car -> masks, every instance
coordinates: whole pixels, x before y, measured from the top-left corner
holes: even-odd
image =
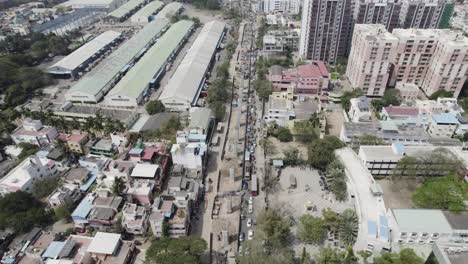
[[[252,217],[251,219],[250,217],[247,221],[247,227],[251,227],[253,223]]]
[[[243,220],[245,219],[245,214],[242,213],[240,216],[242,221]]]
[[[253,238],[254,233],[253,230],[249,230],[248,233],[248,240],[252,240]]]
[[[253,212],[253,205],[251,204],[249,204],[248,209],[249,214],[252,214]]]
[[[242,231],[239,235],[239,240],[240,242],[244,241],[245,235]]]
[[[247,190],[248,188],[248,183],[245,181],[243,181],[242,185],[242,189]]]
[[[253,198],[254,197],[250,196],[248,201],[249,205],[253,204]]]

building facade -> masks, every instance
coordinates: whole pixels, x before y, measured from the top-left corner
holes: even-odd
[[[419,28],[424,29],[433,28],[438,28],[439,26],[445,11],[448,5],[452,5],[449,1],[445,0],[403,0],[402,3],[399,22],[402,28]]]
[[[263,11],[266,13],[272,13],[279,12],[291,14],[299,14],[300,10],[301,1],[299,0],[264,0],[263,3]]]
[[[358,0],[355,4],[356,6],[354,10],[354,19],[356,24],[380,24],[384,25],[386,29],[390,31],[398,27],[399,23],[399,18],[401,6],[401,2],[397,0]]]

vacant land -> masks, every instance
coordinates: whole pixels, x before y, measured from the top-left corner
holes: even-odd
[[[412,194],[416,189],[416,187],[423,181],[420,179],[408,178],[406,179],[398,178],[393,180],[387,179],[376,180],[382,187],[385,204],[387,208],[413,208],[414,206],[411,199]]]

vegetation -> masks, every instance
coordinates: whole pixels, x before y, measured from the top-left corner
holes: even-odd
[[[459,161],[455,155],[445,148],[438,148],[430,152],[421,154],[416,157],[410,156],[406,156],[401,159],[397,164],[391,173],[395,176],[445,176],[456,170],[461,167],[461,161]]]
[[[468,183],[458,179],[457,177],[452,175],[443,177],[427,179],[422,185],[417,187],[415,192],[413,193],[412,200],[415,205],[422,208],[440,209],[454,211],[461,211],[466,209],[464,202],[468,197]]]
[[[158,100],[154,100],[149,102],[145,105],[145,108],[148,113],[148,114],[153,115],[158,113],[166,111],[165,110],[165,108],[162,102]]]
[[[347,209],[342,213],[340,215],[339,236],[341,241],[346,245],[349,246],[353,246],[357,239],[359,227],[359,221],[357,215],[355,211],[351,209]]]
[[[293,147],[290,147],[283,152],[284,156],[283,158],[283,162],[285,166],[296,166],[301,165],[305,163],[305,160],[303,159],[301,154],[298,149]]]
[[[428,99],[431,100],[435,100],[440,97],[453,97],[453,92],[451,92],[444,90],[439,90],[430,95]]]
[[[310,143],[318,138],[317,132],[316,132],[320,125],[320,119],[317,113],[313,113],[309,119],[310,120],[306,120],[296,121],[295,120],[293,129],[294,135],[295,140],[296,140],[302,143]]]
[[[36,182],[33,186],[33,196],[38,199],[40,199],[44,198],[48,196],[58,187],[59,187],[60,181],[59,177],[51,177],[53,178],[44,179]]]
[[[271,252],[271,250],[289,245],[290,237],[290,222],[286,218],[284,213],[278,209],[273,209],[267,210],[261,212],[257,219],[257,224],[258,230],[262,233],[258,235],[263,238],[265,242],[264,246],[267,251]]]
[[[267,100],[270,95],[272,94],[273,90],[272,83],[269,81],[265,79],[256,79],[254,82],[254,88],[258,96],[263,100]]]
[[[383,252],[380,257],[375,257],[373,263],[376,264],[404,264],[408,263],[415,264],[423,264],[424,260],[416,254],[414,250],[409,248],[406,248],[399,251],[401,252],[397,253]]]
[[[286,127],[284,127],[273,124],[273,125],[268,128],[268,135],[274,136],[275,137],[282,142],[289,142],[293,140],[293,136],[290,130]]]
[[[122,194],[126,187],[126,183],[123,177],[115,177],[112,187],[112,191],[114,195],[118,195]]]
[[[276,146],[273,144],[269,138],[264,138],[259,140],[259,144],[264,150],[267,155],[272,155],[276,154],[277,150],[276,151]]]
[[[18,144],[18,147],[22,148],[22,150],[18,157],[19,160],[21,161],[36,153],[39,149],[40,148],[36,145],[29,143],[23,142]]]
[[[184,14],[177,13],[175,14],[174,14],[169,18],[171,22],[171,23],[175,23],[181,20],[191,20],[194,22],[194,26],[196,27],[200,26],[201,23],[199,18],[198,17],[194,17],[190,18],[189,16]],[[166,15],[169,16],[169,15],[170,14]]]
[[[55,220],[62,220],[66,222],[67,223],[71,222],[71,213],[72,213],[71,209],[68,205],[64,205],[54,209]]]
[[[144,131],[142,134],[143,139],[149,141],[158,141],[163,139],[166,140],[175,140],[175,133],[181,128],[181,124],[179,118],[177,117],[171,117],[163,126],[161,129]]]
[[[382,138],[372,135],[363,135],[358,138],[357,141],[359,145],[384,145],[385,143],[385,142]]]
[[[22,191],[9,193],[4,196],[0,197],[0,229],[11,228],[18,233],[23,233],[29,231],[35,226],[44,226],[50,223],[51,219],[51,215],[45,210],[43,205],[30,194]]]
[[[200,9],[217,10],[221,9],[220,2],[216,0],[193,0],[192,3],[194,6]]]
[[[256,47],[259,49],[262,49],[263,47],[263,38],[267,31],[267,28],[266,19],[262,17],[260,22],[260,26],[258,27],[256,43]]]
[[[345,201],[347,198],[347,186],[345,176],[344,166],[339,160],[335,158],[334,160],[329,163],[326,169],[326,175],[327,183],[329,184],[331,192],[335,195],[335,198],[339,201]]]
[[[363,95],[363,91],[358,88],[351,91],[345,91],[341,97],[341,104],[343,108],[346,112],[348,112],[350,107],[350,99],[355,98],[356,98]]]
[[[329,246],[325,247],[322,247],[317,255],[315,255],[315,262],[318,264],[338,264],[343,263],[343,261],[345,257],[345,253],[337,250],[337,249],[332,248]]]
[[[326,232],[325,231],[325,222],[323,218],[319,217],[315,217],[306,213],[305,215],[301,216],[299,220],[298,233],[297,231],[298,239],[306,243],[313,244],[321,244],[325,239]]]
[[[371,101],[372,106],[374,110],[379,112],[383,109],[381,108],[391,105],[400,105],[401,102],[399,98],[399,91],[395,89],[386,89],[383,96],[381,99],[375,99]]]
[[[332,162],[335,158],[334,151],[344,146],[342,142],[338,138],[334,136],[326,136],[322,139],[319,139],[312,142],[308,147],[308,164],[313,167],[321,170],[325,170],[327,168],[328,164]]]
[[[200,238],[190,237],[182,237],[177,239],[173,239],[164,237],[160,239],[153,242],[146,252],[145,264],[171,264],[175,263],[194,264],[199,263],[199,260],[202,253],[207,249],[207,245],[206,241]]]

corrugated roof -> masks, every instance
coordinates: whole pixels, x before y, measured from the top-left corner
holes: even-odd
[[[63,248],[65,244],[65,241],[52,241],[45,251],[42,255],[43,258],[50,258],[54,259],[58,257],[59,254]]]
[[[207,69],[225,28],[225,22],[211,21],[204,26],[199,35],[189,50],[161,94],[160,99],[161,100],[177,97],[188,102],[192,102],[199,91],[198,90],[205,76]]]
[[[79,204],[72,214],[71,213],[72,218],[75,217],[86,218],[93,206],[93,202],[95,197],[91,194],[88,194]]]
[[[120,47],[104,60],[97,67],[70,89],[69,93],[72,92],[81,92],[96,95],[131,61],[140,52],[141,52],[150,41],[160,34],[160,33],[169,23],[169,21],[164,19],[158,19],[160,20],[153,21],[149,23],[141,30],[130,39],[123,43]]]
[[[439,114],[434,114],[432,115],[432,119],[436,122],[440,124],[459,124],[459,122],[457,118],[452,114],[448,113],[441,113]]]
[[[131,19],[135,17],[148,17],[152,15],[160,9],[164,4],[163,2],[159,1],[153,1],[148,4],[141,9],[132,16]]]
[[[165,64],[176,49],[179,44],[189,32],[194,23],[191,21],[183,20],[176,23],[167,30],[150,49],[146,53],[138,62],[119,82],[108,94],[108,96],[113,96],[117,95],[135,98],[139,97],[154,77],[163,69]],[[166,20],[164,19],[156,19],[159,20]]]
[[[452,231],[451,227],[441,210],[425,209],[392,209],[393,214],[398,225],[400,232],[417,232],[440,233],[449,233]]]
[[[77,68],[87,60],[103,48],[107,46],[119,37],[122,33],[110,30],[101,34],[92,40],[82,46],[49,68],[51,70],[56,67],[64,68],[71,71]]]
[[[191,111],[190,115],[190,119],[189,128],[199,128],[208,129],[209,124],[211,119],[213,118],[213,114],[211,109],[203,107],[199,107],[201,108],[195,108]]]
[[[107,15],[113,17],[120,19],[127,15],[129,12],[145,2],[147,0],[131,0],[121,6],[110,13]]]
[[[172,2],[168,4],[157,14],[156,18],[168,18],[173,15],[181,9],[182,9],[183,5],[180,3],[176,2]]]

